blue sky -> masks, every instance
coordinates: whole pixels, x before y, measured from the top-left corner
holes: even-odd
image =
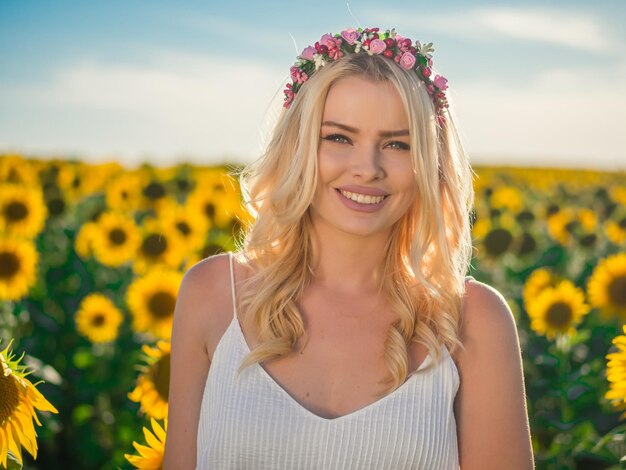
[[[395,27],[400,34],[426,42],[434,42],[434,68],[449,79],[450,95],[472,163],[626,169],[626,1],[502,2],[345,1],[287,2],[110,0],[105,2],[0,0],[0,151],[18,151],[37,156],[72,156],[92,161],[117,160],[130,166],[146,160],[152,163],[250,161],[259,156],[265,139],[281,106],[282,91],[296,54],[324,34],[353,26]]]

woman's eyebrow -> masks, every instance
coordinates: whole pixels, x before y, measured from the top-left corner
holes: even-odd
[[[339,128],[358,135],[359,130],[353,127],[347,125],[332,121],[323,121],[321,126],[331,126]],[[403,130],[391,131],[380,131],[379,134],[382,137],[405,136],[409,135],[409,129],[401,129]]]
[[[332,121],[323,121],[321,126],[330,126],[337,127],[352,133],[358,133],[358,129],[357,129],[353,127]]]
[[[404,130],[390,131],[380,131],[379,134],[382,137],[387,137],[404,136],[408,136],[409,134],[409,130],[407,129],[402,129]]]

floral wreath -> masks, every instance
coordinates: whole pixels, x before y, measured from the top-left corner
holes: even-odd
[[[433,73],[432,66],[432,43],[422,45],[419,41],[412,42],[411,39],[402,37],[393,29],[380,32],[379,28],[350,28],[334,35],[324,34],[314,46],[309,46],[302,51],[295,64],[290,68],[292,83],[286,83],[284,108],[289,108],[299,90],[312,74],[328,63],[339,59],[345,55],[363,51],[370,55],[381,55],[393,60],[402,68],[408,71],[413,70],[420,79],[425,83],[427,91],[434,103],[437,120],[440,125],[445,124],[444,109],[448,108],[448,102],[444,92],[447,88],[447,79],[440,75],[436,75],[431,79]]]

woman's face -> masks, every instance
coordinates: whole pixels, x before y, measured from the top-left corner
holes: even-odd
[[[318,183],[311,210],[312,221],[319,227],[323,226],[345,233],[360,236],[389,236],[392,226],[403,216],[414,201],[417,191],[410,151],[409,125],[400,96],[392,84],[388,82],[372,82],[360,77],[351,77],[334,83],[328,93],[323,114],[318,152]]]

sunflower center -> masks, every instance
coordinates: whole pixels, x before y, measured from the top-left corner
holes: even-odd
[[[100,313],[99,313],[95,315],[94,315],[91,322],[93,327],[101,327],[105,322],[105,318],[104,314]]]
[[[20,270],[20,263],[18,257],[14,253],[4,252],[0,252],[0,279],[6,280],[14,277],[16,273]]]
[[[622,219],[621,219],[618,224],[622,229],[626,229],[626,217]]]
[[[126,240],[126,234],[122,229],[116,228],[109,232],[109,240],[115,245],[122,245]]]
[[[563,302],[556,302],[552,305],[551,305],[546,314],[546,321],[551,327],[561,329],[565,329],[565,327],[569,326],[573,316],[571,306]]]
[[[20,402],[20,393],[15,379],[12,374],[5,376],[0,372],[0,427],[3,427],[5,422],[12,414],[18,406]],[[1,366],[0,371],[2,371]]]
[[[210,219],[213,219],[215,214],[215,207],[213,203],[207,203],[204,207],[204,212],[206,216]]]
[[[185,236],[189,235],[191,231],[189,225],[185,222],[181,222],[183,221],[176,223],[176,227],[179,232]]]
[[[19,201],[12,201],[5,206],[5,215],[9,221],[11,223],[20,221],[27,217],[28,213],[28,210],[26,205]]]
[[[152,368],[152,379],[158,393],[164,401],[168,401],[169,397],[170,366],[170,354],[165,354],[162,358],[155,363]]]
[[[507,251],[512,241],[512,237],[511,233],[507,230],[503,228],[496,228],[489,232],[486,236],[484,242],[486,249],[490,254],[494,255],[498,255],[502,254]]]
[[[611,303],[622,308],[626,308],[626,276],[622,276],[620,277],[616,277],[612,280],[608,286],[608,292]]]
[[[173,314],[175,306],[176,300],[174,296],[169,293],[165,292],[158,292],[151,296],[148,302],[148,307],[153,316],[160,318],[165,318],[169,317]]]
[[[161,255],[166,251],[167,247],[167,243],[166,238],[158,234],[149,234],[144,240],[142,244],[142,251],[146,256],[155,258]]]
[[[164,186],[157,182],[151,182],[144,188],[143,192],[144,196],[150,199],[154,200],[159,199],[165,196],[166,192]]]

